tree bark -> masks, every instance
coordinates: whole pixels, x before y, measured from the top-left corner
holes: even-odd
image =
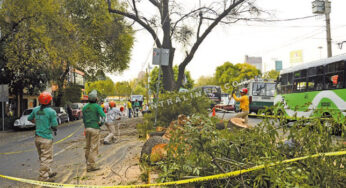
[[[56,99],[54,100],[55,102],[54,106],[59,106],[61,105],[62,97],[64,92],[63,91],[64,83],[67,75],[70,69],[69,66],[69,65],[67,62],[66,68],[62,75],[61,76],[58,80],[57,82],[58,86],[58,93]]]

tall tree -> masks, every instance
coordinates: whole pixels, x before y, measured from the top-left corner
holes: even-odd
[[[87,79],[94,81],[104,78],[99,78],[100,73],[122,71],[127,68],[130,60],[130,54],[133,43],[133,33],[131,27],[125,25],[122,16],[111,14],[107,11],[107,3],[103,0],[65,0],[63,6],[64,12],[75,30],[74,32],[68,32],[68,36],[63,37],[69,41],[64,42],[65,46],[63,54],[65,54],[64,60],[64,65],[61,67],[59,75],[61,75],[56,79],[60,89],[62,85],[63,85],[70,67],[72,66],[84,71],[86,74]],[[59,89],[58,93],[57,104],[61,96],[61,90]],[[76,51],[70,49],[76,49]],[[72,54],[69,52],[75,52]]]
[[[242,81],[254,78],[260,75],[260,70],[256,69],[256,67],[252,65],[245,63],[239,64],[241,63],[235,64],[235,65],[229,62],[226,62],[222,65],[217,67],[216,70],[215,77],[219,85],[221,85],[222,89],[225,91],[229,92],[232,90],[232,86],[235,86],[237,82],[238,83]]]
[[[217,85],[217,82],[215,77],[213,76],[203,76],[199,77],[195,85],[195,87],[197,87],[207,85]]]
[[[114,14],[110,14],[107,9],[107,3],[103,0],[77,0],[73,1],[67,0],[7,0],[3,2],[0,12],[0,26],[1,30],[0,47],[0,62],[1,78],[1,82],[9,83],[14,93],[21,93],[25,87],[31,91],[35,91],[43,90],[46,86],[47,81],[52,81],[53,84],[57,84],[59,89],[54,98],[56,105],[60,105],[64,87],[66,86],[67,76],[71,67],[75,67],[92,75],[97,73],[98,71],[109,72],[121,71],[127,68],[130,58],[130,54],[133,43],[133,33],[130,27],[125,25],[122,17]]]
[[[157,92],[157,85],[158,79],[159,69],[160,68],[156,67],[151,71],[150,76],[150,88],[153,94]],[[182,81],[181,87],[187,89],[192,89],[194,84],[194,80],[192,79],[189,71],[185,71],[184,76],[183,83]],[[179,73],[179,69],[178,65],[175,65],[173,68],[174,76],[173,74],[174,80],[175,81],[177,81]],[[160,82],[160,90],[161,92],[164,91],[164,85],[162,84],[163,80],[163,75],[161,75]]]
[[[9,84],[10,92],[14,94],[21,99],[25,88],[29,94],[34,94],[46,87],[46,84],[49,79],[49,65],[56,53],[54,46],[52,46],[51,39],[48,34],[49,26],[58,15],[59,5],[56,0],[13,0],[9,1],[2,1],[2,7],[0,10],[0,26],[1,30],[0,47],[0,72],[1,82]],[[17,104],[17,114],[22,112],[21,104]]]
[[[98,96],[99,94],[101,98],[105,98],[108,96],[114,96],[116,93],[116,86],[113,81],[109,78],[105,79],[107,80],[101,80],[93,82],[89,82],[85,84],[85,90],[87,94],[93,90],[97,90],[98,92]]]
[[[271,70],[271,71],[264,73],[262,77],[265,79],[269,79],[276,80],[277,78],[280,74],[280,72],[275,70]]]
[[[121,96],[129,96],[131,94],[132,90],[130,85],[129,82],[125,81],[121,82],[116,82],[115,87],[116,91],[116,95]]]
[[[112,0],[107,0],[109,12],[127,17],[129,19],[134,21],[148,31],[154,40],[157,47],[162,48],[169,49],[170,51],[169,66],[162,66],[163,76],[163,83],[165,90],[177,90],[182,86],[186,66],[189,64],[200,46],[207,37],[219,23],[228,24],[233,23],[239,20],[244,19],[248,20],[249,14],[256,15],[260,12],[253,4],[254,0],[229,0],[231,1],[219,0],[211,1],[209,5],[201,5],[200,7],[185,11],[183,5],[173,0],[151,0],[147,1],[135,0],[124,2],[128,4],[129,9],[125,10],[112,5]],[[176,45],[179,44],[186,48],[186,55],[179,65],[179,70],[177,79],[174,79],[173,62],[175,51],[174,45]],[[157,14],[151,15],[145,15],[145,12],[140,9],[142,4],[149,3],[156,9]],[[163,38],[160,39],[158,28],[162,28]]]

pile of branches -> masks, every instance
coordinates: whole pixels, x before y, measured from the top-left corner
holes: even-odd
[[[292,158],[312,155],[318,153],[322,153],[336,151],[340,151],[346,149],[344,143],[335,142],[332,133],[332,126],[324,126],[320,120],[303,120],[292,123],[289,127],[285,126],[281,126],[280,119],[272,120],[267,119],[263,120],[261,124],[251,129],[231,129],[217,130],[216,125],[220,120],[201,115],[193,115],[184,122],[184,126],[179,126],[179,129],[172,130],[167,148],[167,154],[164,159],[156,163],[156,168],[160,174],[158,181],[165,182],[212,175],[244,169],[253,167],[257,165],[267,164]],[[345,161],[345,157],[341,156],[325,157],[311,158],[304,160],[265,168],[261,170],[251,172],[235,177],[204,182],[193,183],[195,187],[226,187],[230,186],[273,187],[313,186],[324,187],[346,187],[346,175],[344,167]]]

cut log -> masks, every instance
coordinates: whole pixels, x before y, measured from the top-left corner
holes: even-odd
[[[169,141],[168,140],[163,138],[160,136],[152,136],[154,137],[150,137],[145,143],[142,148],[141,155],[141,161],[144,156],[144,154],[145,154],[150,157],[150,156],[152,152],[152,148],[157,145],[160,144],[167,144]]]
[[[241,118],[231,118],[228,124],[228,127],[242,128],[246,128],[247,129],[251,127],[247,124],[245,124],[243,119]]]

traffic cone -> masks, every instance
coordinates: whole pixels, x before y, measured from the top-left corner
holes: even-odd
[[[212,117],[214,117],[216,115],[215,111],[215,107],[213,107]]]

